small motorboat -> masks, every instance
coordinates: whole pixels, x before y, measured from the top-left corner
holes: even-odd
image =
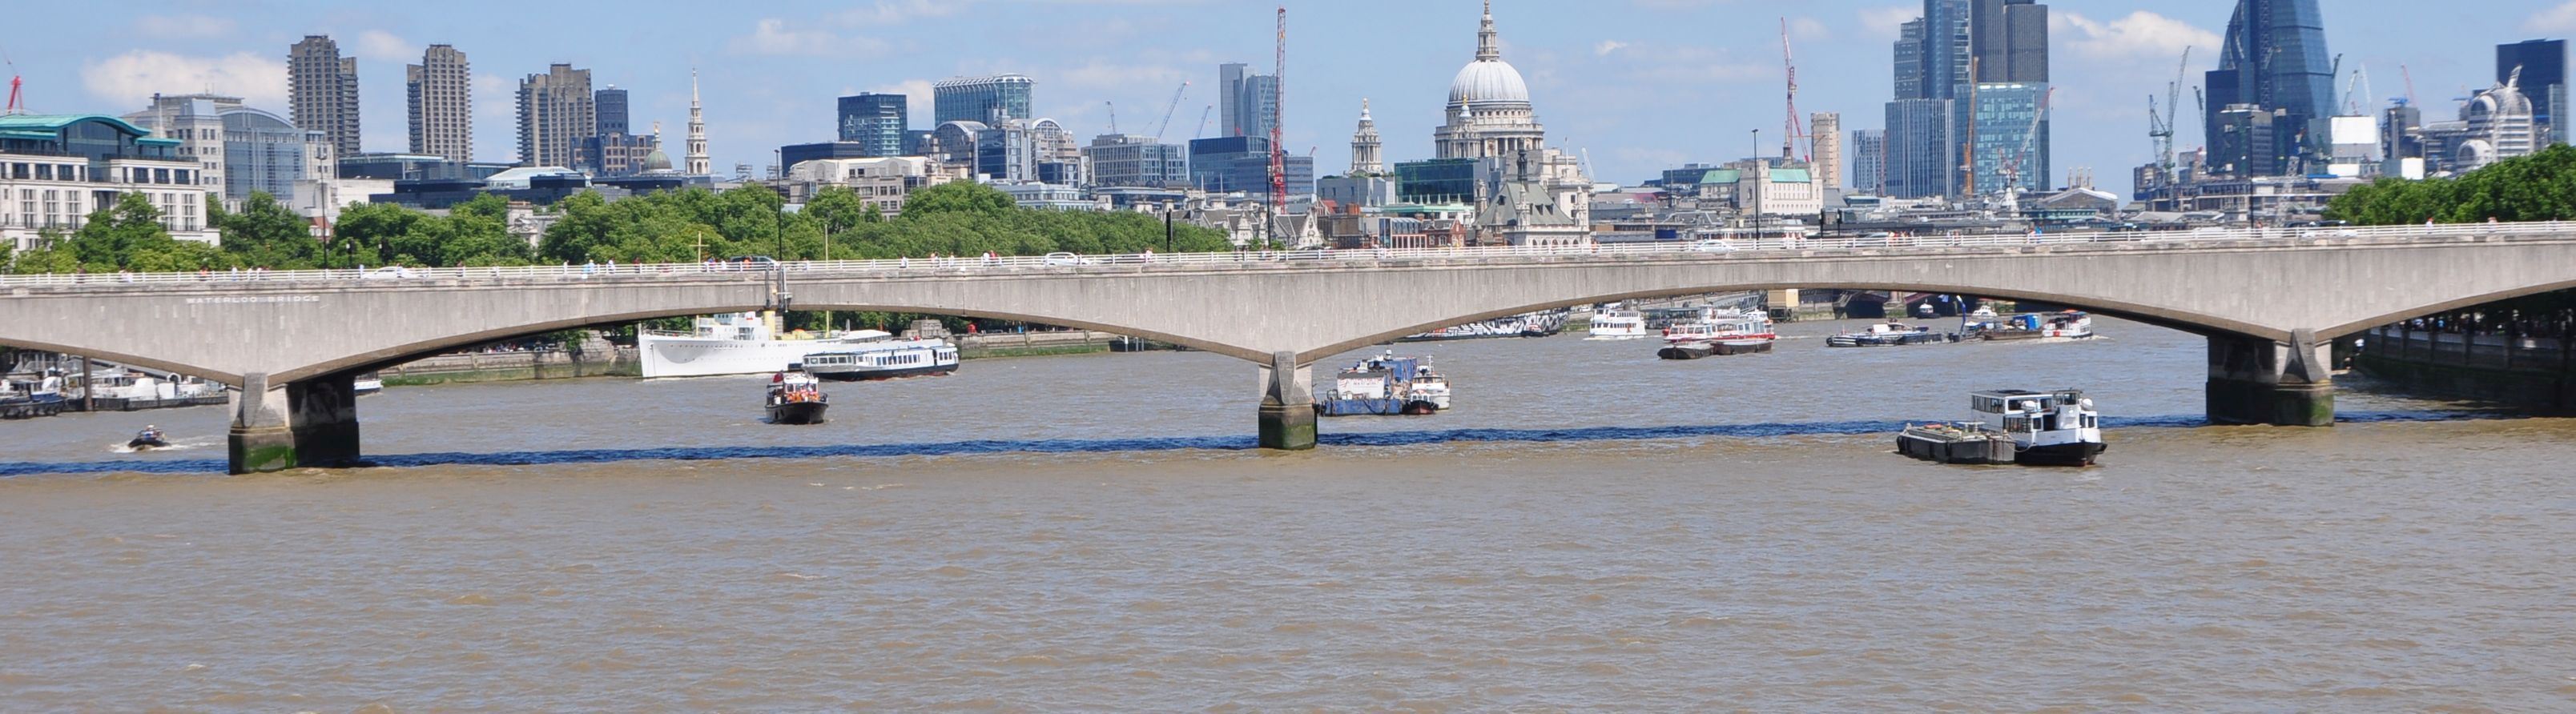
[[[158,430],[156,426],[149,426],[138,432],[128,443],[128,448],[137,451],[155,448],[165,448],[170,445],[165,439],[162,431]]]
[[[798,365],[790,365],[788,370],[774,374],[768,389],[765,402],[770,424],[807,425],[824,423],[828,397],[819,390],[819,380]]]

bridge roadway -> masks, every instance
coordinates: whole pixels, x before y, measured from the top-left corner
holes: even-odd
[[[2576,285],[2576,222],[2381,228],[1984,237],[1769,239],[1702,251],[1694,244],[1505,248],[811,262],[751,269],[693,264],[199,274],[0,276],[0,345],[87,355],[201,376],[237,386],[231,457],[235,471],[355,463],[360,453],[351,375],[437,353],[554,330],[769,307],[781,279],[796,309],[952,314],[1095,329],[1174,342],[1256,363],[1265,377],[1258,422],[1266,448],[1312,447],[1311,363],[1319,358],[1431,328],[1552,307],[1683,294],[1800,287],[1968,294],[2062,304],[2204,335],[2210,340],[2207,411],[2214,422],[2325,426],[2334,417],[2324,344],[2333,338],[2402,319]]]

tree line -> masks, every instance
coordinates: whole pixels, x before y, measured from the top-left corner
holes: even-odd
[[[1051,211],[1021,208],[1002,190],[965,181],[913,191],[896,217],[887,218],[848,187],[825,187],[796,212],[783,211],[783,196],[765,187],[745,186],[719,192],[700,189],[659,192],[612,202],[595,192],[580,193],[547,209],[555,221],[534,244],[510,231],[506,199],[488,194],[454,206],[444,216],[392,204],[353,204],[344,210],[328,239],[316,239],[308,222],[265,192],[254,192],[237,213],[211,202],[209,224],[222,235],[218,246],[174,239],[161,224],[162,213],[142,194],[127,194],[94,212],[77,230],[46,229],[36,247],[23,253],[0,253],[0,266],[12,273],[86,273],[330,269],[384,266],[471,267],[600,262],[691,262],[759,256],[783,260],[854,259],[972,255],[1034,255],[1060,251],[1088,254],[1228,250],[1231,246],[1222,230],[1176,224],[1168,235],[1161,219],[1134,212]]]
[[[2576,220],[2576,146],[2552,145],[2532,155],[2502,160],[2477,170],[2452,177],[2417,180],[2386,178],[2360,186],[2330,201],[2323,216],[2359,225],[2405,225],[2431,223],[2510,222]]]

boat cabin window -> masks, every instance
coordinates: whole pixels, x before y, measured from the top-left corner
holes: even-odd
[[[2013,432],[2026,432],[2033,431],[2033,422],[2029,417],[2019,416],[2006,417],[2004,429]]]

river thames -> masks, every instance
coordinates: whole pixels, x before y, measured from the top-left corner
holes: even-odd
[[[1829,351],[1820,336],[1858,323],[1794,323],[1774,354],[1665,363],[1648,343],[1513,339],[1394,347],[1431,356],[1457,387],[1456,409],[1433,417],[1326,419],[1317,452],[1251,451],[1257,383],[1250,364],[1197,352],[970,361],[953,377],[832,386],[832,422],[811,428],[760,424],[759,379],[593,380],[399,388],[359,400],[366,450],[383,468],[223,477],[221,407],[0,422],[0,708],[14,711],[1065,710],[2250,710],[2565,711],[2576,706],[2576,421],[2515,418],[2346,387],[2334,429],[2200,427],[2205,342],[2181,333],[2100,319],[2106,339],[2074,344],[1980,344]],[[2082,470],[1934,466],[1890,454],[1891,431],[1908,420],[1960,419],[1973,388],[2085,387],[2112,426],[2102,466]],[[157,422],[183,449],[119,454],[127,434]]]

